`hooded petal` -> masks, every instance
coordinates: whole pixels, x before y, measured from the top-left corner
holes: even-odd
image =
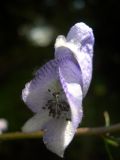
[[[55,44],[55,50],[58,52],[54,54],[57,56],[57,53],[59,56],[59,51],[56,50],[60,47],[64,47],[69,48],[72,52],[73,50],[73,54],[75,54],[74,52],[78,50],[81,52],[83,52],[89,54],[91,57],[93,54],[94,38],[93,32],[91,28],[84,23],[80,22],[82,23],[77,23],[73,26],[71,28],[69,32],[68,33],[66,39],[65,37],[61,35],[57,37]]]
[[[56,40],[55,47],[55,56],[56,58],[60,58],[66,56],[66,52],[70,57],[72,57],[73,61],[75,58],[76,60],[79,65],[81,69],[83,82],[83,96],[85,96],[87,92],[91,81],[92,75],[92,61],[93,53],[94,37],[92,29],[90,27],[83,23],[76,23],[70,30],[68,33],[66,40],[65,37],[61,36],[58,36]]]
[[[22,92],[22,96],[23,100],[33,112],[37,113],[41,111],[42,107],[44,107],[48,100],[50,100],[52,95],[48,92],[50,91],[48,90],[55,91],[60,89],[60,84],[59,84],[57,75],[58,75],[56,71],[57,70],[58,62],[57,60],[51,60],[42,67],[36,72],[35,77],[33,80],[26,84],[25,88]]]
[[[77,60],[79,65],[80,65],[82,73],[83,83],[83,96],[85,96],[87,92],[91,81],[92,75],[92,63],[93,51],[94,41],[94,37],[92,29],[84,23],[76,23],[70,30],[67,35],[66,40],[69,44],[70,43],[74,44],[77,48],[74,52],[74,55]]]
[[[82,107],[82,101],[83,97],[82,90],[81,84],[82,86],[82,80],[81,76],[82,76],[81,72],[77,66],[74,62],[69,60],[70,59],[66,59],[64,62],[63,60],[59,66],[59,74],[61,83],[67,98],[69,105],[70,105],[71,113],[72,124],[75,130],[78,126],[82,119],[83,112]],[[80,80],[81,77],[81,82]]]
[[[80,22],[82,23],[77,23],[72,27],[68,33],[67,37],[66,38],[67,42],[70,42],[76,45],[78,49],[82,52],[85,52],[92,55],[93,53],[94,37],[92,29],[84,23]]]
[[[60,119],[53,120],[55,119],[53,119],[48,122],[44,127],[46,131],[44,136],[43,139],[46,146],[46,147],[54,153],[55,153],[61,157],[63,157],[64,153],[64,151],[71,141],[75,133],[75,130],[71,122],[72,121],[66,121],[65,119],[60,118]]]

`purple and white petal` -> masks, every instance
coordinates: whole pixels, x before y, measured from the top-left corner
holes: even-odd
[[[75,134],[77,128],[82,118],[82,92],[81,87],[82,83],[81,72],[79,66],[69,57],[65,58],[67,59],[61,59],[61,61],[59,63],[59,67],[60,79],[62,86],[67,97],[67,100],[70,106],[69,117],[68,117],[63,114],[63,117],[61,114],[61,117],[56,119],[57,118],[52,118],[51,120],[44,124],[43,129],[44,131],[45,129],[45,134],[43,138],[44,142],[48,149],[55,153],[61,157],[63,157],[64,152],[66,148],[72,140]],[[66,94],[66,90],[63,86],[67,85],[67,94]],[[63,84],[63,76],[65,81],[64,83],[66,84]],[[66,119],[69,118],[71,119]]]
[[[58,62],[57,60],[51,60],[42,67],[36,72],[35,77],[33,80],[26,84],[25,88],[22,92],[22,98],[23,100],[33,112],[37,113],[41,111],[42,107],[44,107],[47,101],[52,98],[52,94],[48,92],[50,91],[48,90],[54,91],[58,91],[60,88],[59,81],[58,83],[58,78],[56,70],[57,70]]]
[[[49,111],[47,110],[40,110],[42,111],[36,114],[26,122],[22,128],[22,131],[28,133],[26,132],[31,132],[43,130],[43,127],[45,124],[46,123],[50,120],[51,120],[51,117],[49,115]]]
[[[75,44],[80,51],[81,52],[87,53],[91,55],[91,57],[93,53],[94,37],[93,32],[91,28],[87,25],[86,24],[81,22],[82,23],[77,23],[72,27],[71,28],[69,32],[68,33],[67,38],[66,36],[66,41],[71,43]]]
[[[83,97],[85,97],[87,93],[91,82],[92,76],[92,70],[93,66],[92,68],[93,62],[91,55],[90,57],[89,54],[86,53],[86,54],[82,52],[81,52],[80,56],[79,54],[76,54],[76,58],[81,68],[82,73],[83,85]]]
[[[77,52],[77,48],[78,49],[76,45],[72,43],[67,42],[64,36],[60,35],[56,38],[55,47],[55,58],[60,59],[58,58],[62,58],[68,56],[73,57],[74,60],[74,52]]]
[[[66,148],[69,144],[73,138],[74,134],[75,134],[75,130],[71,122],[72,121],[66,121],[65,119],[59,118],[61,119],[55,119],[57,120],[51,119],[45,126],[45,130],[46,130],[45,134],[43,138],[44,144],[45,142],[46,147],[54,153],[60,156],[61,157],[63,157],[64,153],[64,152]]]
[[[69,105],[70,105],[71,115],[72,122],[75,129],[77,128],[82,119],[83,112],[82,107],[83,94],[82,91],[82,76],[81,72],[77,66],[74,62],[69,60],[70,59],[62,60],[59,66],[59,73],[61,84],[63,88],[67,98]],[[68,65],[69,67],[66,66]],[[81,78],[81,82],[80,80]]]
[[[83,52],[91,55],[90,56],[94,55],[93,54],[94,38],[93,31],[89,26],[84,23],[80,22],[82,23],[77,23],[73,26],[71,28],[66,37],[66,38],[62,35],[58,36],[55,43],[55,50],[56,52],[59,47],[65,47],[71,49],[72,52],[73,50],[73,54],[75,54],[74,51],[75,53],[78,49],[78,51]],[[60,54],[55,52],[55,56],[57,57],[57,54]]]
[[[87,92],[91,81],[92,75],[92,65],[93,51],[94,41],[94,37],[92,29],[90,27],[83,23],[77,23],[72,27],[68,33],[67,38],[66,36],[66,41],[76,45],[78,49],[79,50],[74,52],[74,56],[75,56],[81,68],[83,81],[83,96],[85,96]]]
[[[61,59],[59,63],[58,69],[59,71],[59,75],[61,71],[61,73],[64,77],[65,81],[68,83],[76,83],[81,85],[82,88],[83,82],[81,69],[76,60],[71,57],[64,57],[66,58],[61,58]]]
[[[84,98],[87,92],[91,81],[92,75],[92,61],[93,53],[94,37],[92,29],[90,27],[83,23],[76,23],[70,30],[68,33],[66,40],[65,37],[61,36],[58,36],[56,40],[55,47],[55,56],[56,58],[60,58],[66,56],[66,52],[70,57],[72,57],[73,61],[75,58],[80,67],[82,72],[83,84],[83,94]]]

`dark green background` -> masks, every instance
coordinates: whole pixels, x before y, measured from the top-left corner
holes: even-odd
[[[0,118],[4,118],[8,120],[9,126],[8,131],[19,131],[26,120],[33,115],[32,113],[21,100],[21,92],[24,87],[25,83],[29,81],[33,76],[34,71],[54,56],[54,42],[57,35],[62,34],[66,35],[71,26],[77,22],[84,22],[93,28],[95,37],[93,77],[89,92],[84,100],[84,117],[81,126],[87,127],[104,126],[104,119],[103,112],[108,110],[111,120],[111,125],[120,121],[120,96],[119,94],[120,82],[119,74],[120,62],[120,6],[117,0],[67,0],[24,0],[5,0],[0,2]],[[32,160],[39,159],[54,160],[61,159],[46,149],[41,139],[39,140],[23,140],[4,142],[0,142],[0,160],[15,159],[20,160],[27,159]],[[65,153],[65,160],[109,160],[103,141],[100,137],[91,136],[93,137],[75,137]],[[44,47],[35,45],[22,33],[22,28],[27,27],[34,27],[36,22],[40,21],[42,17],[44,19],[43,26],[46,25],[53,26],[55,30],[55,34],[50,44]],[[110,147],[110,150],[115,160],[120,160],[120,148]],[[119,132],[115,135],[119,138]]]

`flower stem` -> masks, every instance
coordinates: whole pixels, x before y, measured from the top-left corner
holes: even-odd
[[[0,134],[0,141],[14,140],[29,139],[37,139],[42,137],[43,136],[43,132],[41,131],[39,132],[28,133],[18,132],[13,132]]]
[[[111,133],[120,131],[120,123],[106,127],[102,127],[90,128],[78,128],[76,134],[78,136],[83,135],[81,136],[94,135],[103,135],[107,133]],[[0,141],[14,140],[25,139],[34,139],[41,138],[43,136],[43,132],[41,131],[37,132],[29,133],[18,132],[16,132],[6,133],[0,134]]]
[[[107,127],[102,127],[88,128],[78,128],[77,133],[75,134],[80,135],[86,135],[84,136],[89,135],[103,135],[107,133],[111,133],[120,131],[120,123],[117,123],[119,124],[115,124]]]

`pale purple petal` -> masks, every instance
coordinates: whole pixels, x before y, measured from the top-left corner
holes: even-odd
[[[44,126],[46,131],[44,136],[43,139],[46,146],[46,147],[54,153],[55,153],[61,157],[63,157],[64,153],[65,150],[67,146],[68,146],[72,139],[75,133],[75,130],[71,122],[72,121],[65,121],[67,120],[60,118],[62,119],[58,119],[54,120],[54,119],[51,120]]]
[[[56,50],[59,48],[60,47],[65,47],[71,49],[73,52],[74,55],[76,51],[77,50],[81,52],[84,52],[91,55],[90,56],[94,55],[93,54],[94,38],[93,32],[92,28],[91,28],[87,25],[86,24],[81,22],[82,23],[77,23],[73,26],[72,26],[67,35],[65,39],[65,37],[61,35],[56,38],[55,47],[55,52],[55,56],[58,56],[56,55],[60,53],[56,53],[56,52],[60,52]]]
[[[51,118],[49,115],[49,114],[48,110],[40,110],[42,111],[36,114],[26,122],[22,128],[22,131],[25,132],[30,132],[39,131],[43,129],[44,124],[48,122]]]
[[[76,60],[71,57],[64,57],[66,58],[62,58],[60,62],[59,61],[59,65],[58,68],[64,77],[65,81],[68,83],[77,83],[81,85],[82,88],[83,82],[81,69]]]
[[[73,43],[74,44],[79,48],[81,52],[85,52],[89,54],[93,54],[93,53],[94,37],[92,29],[84,23],[80,22],[82,23],[77,23],[72,27],[68,33],[67,38],[66,36],[66,41],[69,42]]]
[[[55,47],[55,51],[54,55],[55,53],[55,58],[59,59],[60,58],[67,57],[65,56],[69,57],[68,56],[73,58],[74,60],[74,54],[73,56],[74,52],[72,52],[77,50],[77,48],[74,44],[70,43],[67,42],[64,36],[61,35],[56,38]]]
[[[81,69],[83,82],[83,94],[84,98],[87,92],[88,91],[92,76],[92,61],[93,53],[94,37],[92,29],[90,27],[83,23],[76,23],[69,31],[66,40],[64,36],[58,36],[56,40],[55,47],[55,55],[56,59],[63,57],[67,54],[67,56],[69,55],[73,60],[76,59],[76,60],[79,65]],[[61,49],[62,47],[62,51]]]
[[[76,129],[81,121],[83,113],[82,106],[82,102],[83,96],[82,91],[81,82],[79,81],[81,76],[82,76],[80,71],[77,67],[77,66],[74,62],[69,60],[70,59],[66,59],[64,62],[63,60],[59,66],[59,74],[61,83],[67,98],[68,102],[70,106],[71,114],[72,123],[75,130],[76,130]],[[66,70],[65,65],[66,65],[67,67],[67,64],[69,64]]]
[[[69,144],[72,140],[75,134],[77,128],[82,118],[82,92],[81,87],[82,83],[81,72],[79,66],[73,61],[72,61],[70,57],[66,57],[66,59],[61,59],[61,61],[59,63],[59,74],[61,83],[64,90],[66,94],[68,102],[70,106],[71,118],[71,120],[67,120],[61,117],[62,118],[56,119],[52,119],[44,125],[45,133],[43,140],[46,145],[48,149],[60,156],[63,157],[64,151]]]
[[[83,81],[83,96],[85,96],[87,92],[91,81],[92,75],[92,63],[93,51],[94,41],[94,37],[92,29],[90,27],[83,23],[77,23],[72,27],[68,33],[67,38],[66,36],[66,41],[75,45],[78,49],[74,51],[74,56],[78,62],[81,68]]]
[[[73,55],[73,54],[72,50],[66,47],[62,46],[55,49],[55,57],[58,59],[60,59],[64,57],[70,57],[74,59],[75,59]]]
[[[26,84],[25,88],[22,92],[22,96],[23,100],[33,112],[40,112],[42,107],[44,107],[47,101],[47,100],[51,99],[51,95],[48,91],[48,89],[54,89],[54,90],[58,87],[59,89],[59,83],[57,79],[58,79],[56,69],[57,71],[58,61],[56,60],[51,60],[42,67],[36,72],[35,77],[33,80]]]

